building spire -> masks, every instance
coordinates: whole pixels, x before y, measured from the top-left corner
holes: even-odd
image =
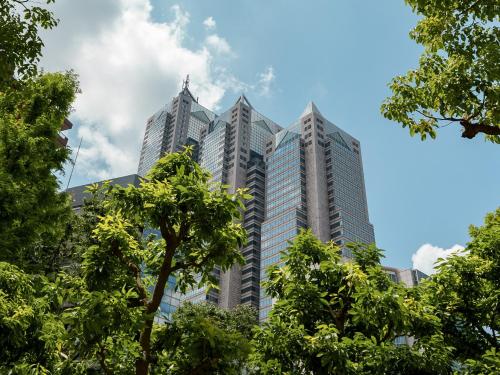
[[[307,105],[303,112],[301,116],[300,116],[301,118],[312,113],[318,114],[322,116],[320,112],[312,100]]]
[[[182,91],[189,89],[189,75],[188,73],[185,80],[183,80],[182,90],[184,90]]]

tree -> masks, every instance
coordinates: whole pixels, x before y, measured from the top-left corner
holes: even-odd
[[[411,70],[405,75],[395,77],[390,84],[393,95],[385,100],[381,108],[383,115],[387,118],[401,123],[403,127],[408,127],[411,135],[419,134],[423,140],[427,135],[436,138],[436,130],[449,124],[458,124],[462,126],[462,137],[472,139],[479,133],[485,134],[487,139],[500,144],[500,68],[498,62],[500,58],[500,29],[498,25],[500,10],[500,3],[496,0],[490,1],[478,0],[405,0],[421,18],[410,34],[411,38],[425,47],[418,68]]]
[[[443,344],[439,320],[434,316],[432,307],[421,302],[416,290],[392,282],[379,264],[381,253],[375,246],[357,245],[353,247],[354,261],[342,263],[339,249],[333,243],[323,244],[309,231],[299,234],[283,256],[284,265],[271,267],[267,271],[270,280],[265,285],[267,293],[276,300],[268,320],[256,331],[252,361],[256,373],[267,374],[445,374],[450,372],[449,348]],[[397,345],[394,341],[400,336],[413,336],[416,342],[413,346]]]
[[[43,42],[38,34],[40,29],[51,29],[57,25],[57,21],[49,10],[41,6],[39,2],[24,0],[4,0],[0,2],[0,92],[10,86],[14,85],[17,77],[22,79],[35,76],[38,71],[37,64],[41,56]],[[45,0],[46,4],[54,3],[54,0]]]
[[[467,363],[473,368],[491,363],[496,357],[496,363],[500,364],[500,357],[498,353],[500,345],[500,208],[496,212],[486,215],[484,227],[477,227],[471,226],[470,231],[471,240],[462,254],[454,254],[438,264],[436,274],[422,284],[423,295],[426,300],[436,308],[436,313],[442,322],[442,329],[446,345],[454,347],[453,356],[462,363]]]
[[[68,114],[78,89],[75,75],[71,73],[54,73],[29,78],[17,85],[15,89],[0,90],[0,249],[0,261],[7,261],[13,263],[30,272],[49,272],[52,268],[48,261],[52,256],[49,251],[63,236],[66,223],[71,213],[68,197],[63,193],[58,192],[59,184],[54,172],[63,170],[64,162],[68,159],[69,150],[56,144],[56,140],[62,123]]]
[[[0,373],[5,374],[44,374],[53,369],[58,361],[58,357],[56,348],[59,344],[64,327],[50,311],[51,305],[46,295],[46,281],[43,277],[29,275],[23,272],[17,267],[8,263],[0,262],[0,347]]]
[[[245,241],[245,233],[241,225],[237,223],[244,207],[241,200],[249,197],[239,190],[235,195],[228,194],[223,186],[208,183],[210,176],[191,159],[189,147],[184,153],[170,154],[159,160],[139,186],[122,187],[105,185],[105,211],[93,232],[96,243],[83,253],[83,285],[77,285],[72,293],[75,306],[67,312],[66,318],[72,329],[69,335],[78,343],[72,350],[90,361],[97,359],[104,373],[125,373],[147,374],[155,357],[153,328],[155,315],[158,311],[169,276],[175,276],[178,290],[184,291],[195,284],[216,287],[213,271],[216,264],[224,271],[235,262],[243,262],[239,249]],[[144,236],[145,229],[154,234]]]
[[[247,358],[250,352],[250,341],[252,334],[252,329],[257,323],[257,312],[252,308],[245,306],[239,306],[232,310],[226,310],[210,303],[192,305],[188,303],[180,307],[173,315],[172,323],[158,327],[154,346],[159,354],[154,373],[162,374],[166,373],[174,375],[231,374],[239,375],[245,367]]]

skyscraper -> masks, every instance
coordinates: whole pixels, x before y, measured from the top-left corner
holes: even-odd
[[[311,228],[321,241],[333,240],[342,248],[345,257],[351,256],[344,244],[354,241],[374,243],[374,232],[369,220],[363,172],[360,142],[326,119],[312,102],[308,104],[298,120],[285,129],[256,111],[245,96],[241,95],[230,109],[218,115],[201,106],[194,97],[185,83],[181,92],[164,108],[148,120],[139,167],[139,174],[143,175],[162,154],[179,150],[186,144],[194,145],[194,159],[211,172],[213,179],[229,186],[229,191],[234,192],[237,188],[246,187],[253,198],[247,202],[243,224],[248,233],[248,244],[241,250],[246,262],[244,266],[235,265],[225,273],[215,268],[214,273],[219,281],[220,290],[193,289],[180,299],[194,302],[208,300],[230,309],[238,304],[250,304],[260,309],[260,319],[266,318],[272,302],[259,287],[265,276],[266,267],[280,262],[280,253],[302,228]]]

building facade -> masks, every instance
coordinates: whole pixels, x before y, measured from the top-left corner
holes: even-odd
[[[200,105],[190,91],[186,80],[179,95],[147,121],[138,174],[144,176],[158,158],[166,153],[181,150],[184,145],[192,145],[195,151],[193,157],[212,174],[213,180],[229,186],[229,193],[246,186],[253,198],[246,202],[243,224],[248,233],[248,244],[241,250],[245,260],[245,266],[236,265],[226,272],[214,268],[214,273],[219,282],[220,290],[193,289],[181,297],[181,301],[211,301],[225,308],[231,308],[239,304],[249,304],[259,309],[261,319],[265,319],[273,302],[259,286],[265,278],[265,270],[269,265],[281,263],[281,252],[302,228],[310,228],[321,241],[333,240],[341,247],[345,258],[351,255],[345,244],[354,241],[372,244],[375,240],[373,227],[369,220],[360,145],[359,141],[326,119],[312,102],[308,104],[300,117],[286,129],[256,111],[245,96],[241,95],[230,109],[218,115]]]

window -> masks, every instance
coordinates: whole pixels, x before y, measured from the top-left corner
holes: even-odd
[[[255,272],[256,274],[258,271],[259,270],[253,267],[251,267],[243,270],[242,271],[242,275],[244,275]]]
[[[257,298],[256,298],[253,296],[248,296],[241,299],[241,301],[242,305],[243,303],[252,302],[257,302]]]
[[[334,223],[329,227],[332,229],[336,228],[340,226],[340,221],[335,223]]]

